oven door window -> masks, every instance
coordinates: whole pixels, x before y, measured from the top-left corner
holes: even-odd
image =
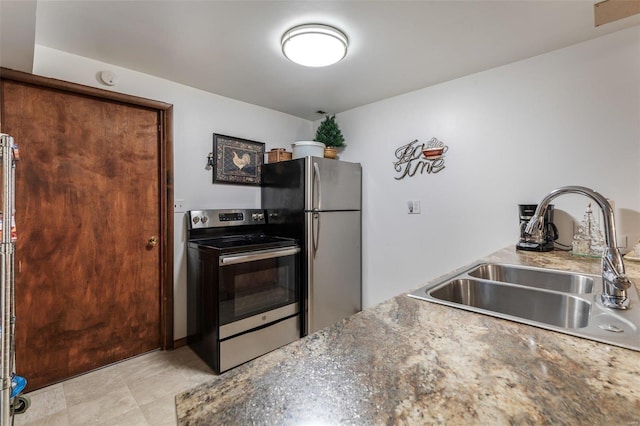
[[[297,262],[299,247],[280,250],[274,250],[230,255],[221,257],[219,273],[219,315],[220,325],[224,325],[265,312],[298,302]]]

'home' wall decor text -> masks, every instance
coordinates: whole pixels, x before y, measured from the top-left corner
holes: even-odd
[[[417,173],[424,174],[437,173],[445,168],[445,154],[448,150],[448,146],[438,139],[434,137],[426,143],[420,143],[417,139],[396,149],[395,156],[398,160],[393,163],[396,171],[401,174],[394,179],[399,180],[407,176],[412,177]]]

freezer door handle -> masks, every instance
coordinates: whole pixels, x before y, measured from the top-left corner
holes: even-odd
[[[321,201],[322,203],[322,195],[321,182],[319,166],[317,162],[313,162],[314,174],[313,181],[314,189],[313,194],[314,200],[311,202],[315,201],[316,196],[317,198],[317,204],[313,210],[316,211],[322,210]]]

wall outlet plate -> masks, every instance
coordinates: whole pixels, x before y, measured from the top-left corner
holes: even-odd
[[[408,214],[420,214],[421,212],[420,205],[420,201],[418,200],[411,200],[407,201]]]
[[[174,202],[174,213],[185,213],[186,211],[186,204],[184,199],[175,199]]]

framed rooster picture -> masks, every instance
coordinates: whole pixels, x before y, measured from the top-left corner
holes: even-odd
[[[264,160],[265,145],[264,143],[218,134],[213,134],[213,150],[215,158],[213,177],[213,183],[226,183],[252,185],[260,185],[262,168]]]

